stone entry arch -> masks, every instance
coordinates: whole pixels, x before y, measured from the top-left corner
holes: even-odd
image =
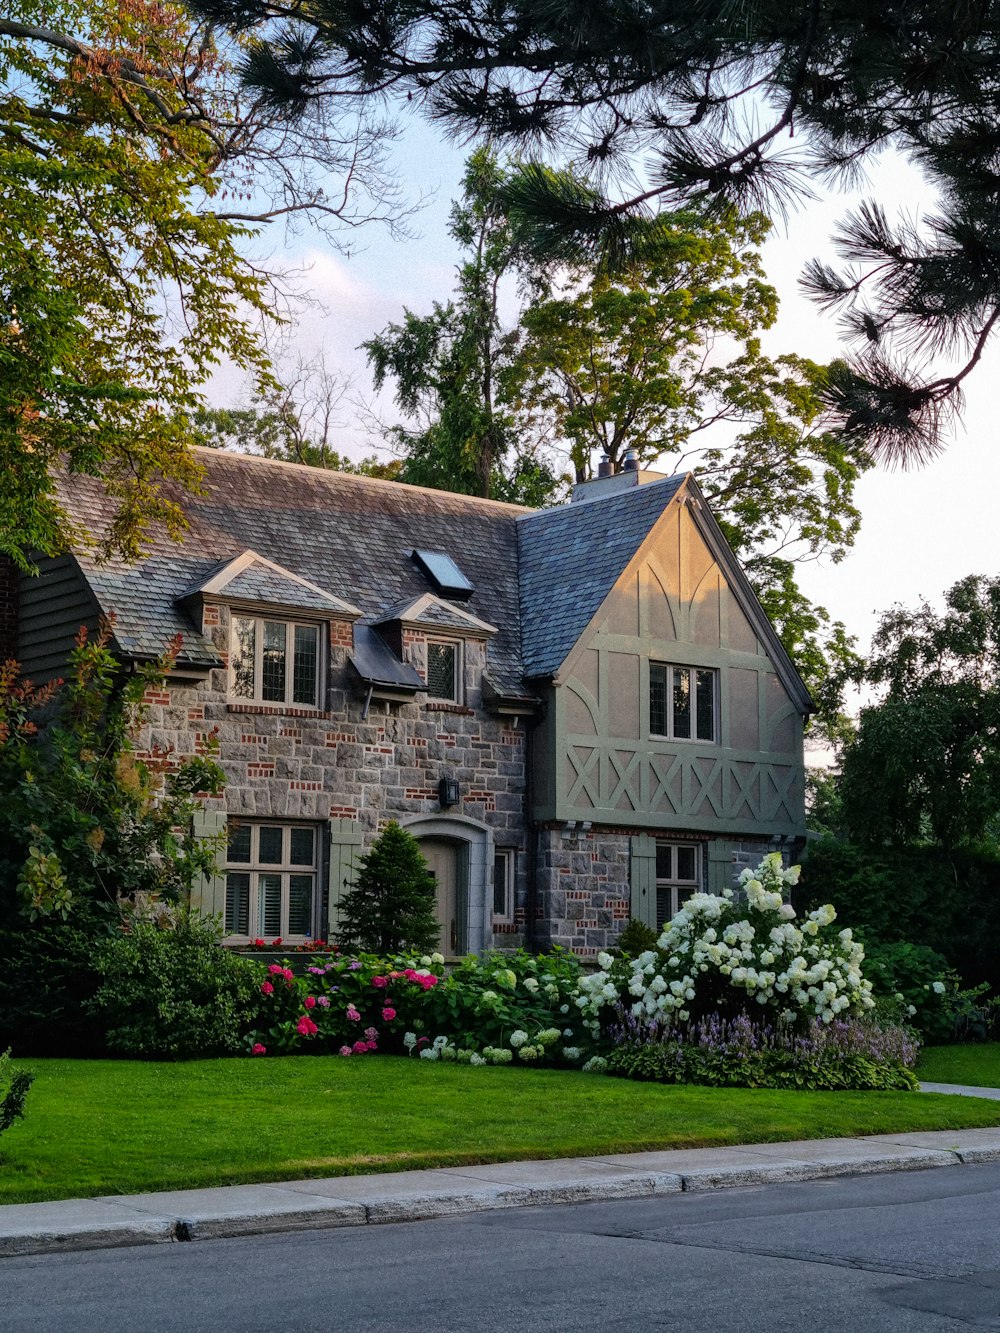
[[[435,814],[417,816],[400,821],[403,827],[420,842],[427,844],[425,855],[440,877],[439,911],[442,922],[441,952],[448,956],[482,952],[492,946],[492,892],[493,834],[488,825],[464,816]],[[445,878],[454,874],[452,887],[446,887]]]

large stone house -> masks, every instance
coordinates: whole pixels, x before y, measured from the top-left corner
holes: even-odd
[[[39,576],[6,579],[0,619],[26,674],[39,681],[60,673],[77,627],[115,612],[114,647],[124,664],[157,657],[171,635],[184,636],[176,666],[162,690],[150,694],[144,743],[193,754],[217,731],[227,782],[224,798],[207,804],[198,831],[206,837],[228,827],[228,852],[216,878],[201,887],[200,906],[223,916],[229,940],[321,938],[336,928],[338,903],[357,857],[392,818],[416,835],[437,879],[444,952],[558,944],[586,955],[611,944],[630,916],[658,926],[696,886],[718,891],[745,865],[778,846],[790,851],[804,833],[802,732],[811,701],[692,478],[628,470],[577,487],[571,504],[542,511],[206,449],[204,494],[180,497],[190,525],[182,546],[160,538],[139,564],[99,563],[84,554],[41,560]],[[69,513],[99,532],[113,511],[98,481],[74,476],[62,490]]]

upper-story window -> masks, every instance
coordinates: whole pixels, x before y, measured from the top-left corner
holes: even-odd
[[[671,739],[713,742],[718,739],[718,672],[713,669],[668,665],[655,663],[650,665],[650,734]]]
[[[429,698],[456,703],[462,703],[462,657],[461,644],[455,641],[437,640],[428,640],[427,645],[427,664],[426,685]]]
[[[319,703],[321,654],[319,625],[234,614],[232,620],[232,640],[230,696],[236,699],[258,702],[314,707]]]

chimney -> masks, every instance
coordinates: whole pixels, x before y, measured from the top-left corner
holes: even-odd
[[[639,463],[634,447],[629,447],[626,452],[622,468],[622,472],[639,472]]]
[[[640,486],[666,479],[669,474],[641,469],[635,449],[629,448],[619,470],[615,472],[614,465],[605,453],[598,466],[597,475],[589,480],[575,485],[572,494],[572,503],[590,502]]]
[[[602,456],[598,466],[597,478],[604,478],[612,476],[614,472],[613,466],[606,451]]]

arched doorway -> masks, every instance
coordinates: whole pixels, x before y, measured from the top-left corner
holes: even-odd
[[[460,956],[492,947],[492,889],[493,841],[491,828],[465,816],[425,815],[404,821],[404,827],[417,838],[437,885],[437,915],[442,927],[440,950],[447,956]]]

